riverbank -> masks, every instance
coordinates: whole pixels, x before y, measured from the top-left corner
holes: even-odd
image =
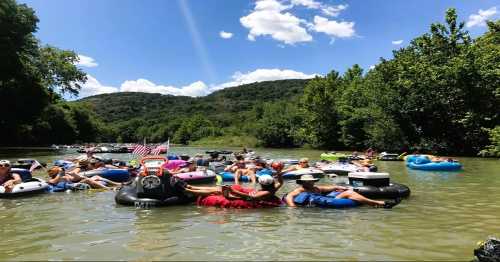
[[[206,137],[196,141],[190,142],[189,145],[190,146],[200,147],[198,146],[206,147],[241,147],[254,148],[262,146],[260,142],[257,138],[250,136],[220,136],[216,137],[210,136],[211,137]]]

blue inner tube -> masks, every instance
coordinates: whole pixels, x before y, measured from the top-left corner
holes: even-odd
[[[222,180],[227,182],[234,181],[234,178],[235,174],[231,172],[225,172],[227,171],[219,173],[219,175],[222,179]],[[257,172],[256,175],[257,178],[262,175],[273,175],[273,171],[269,169],[262,169]],[[239,180],[243,182],[251,182],[250,177],[246,176],[241,176]]]
[[[463,167],[460,163],[456,162],[450,162],[446,161],[442,162],[433,162],[421,163],[417,163],[418,161],[416,162],[408,162],[407,165],[410,169],[420,170],[435,171],[454,171],[459,170]]]
[[[334,198],[341,193],[337,192],[333,192],[325,196],[320,194],[314,193],[304,192],[297,195],[294,199],[294,203],[301,206],[314,206],[326,208],[345,208],[356,207],[360,204],[354,200],[348,199],[340,199]]]
[[[97,175],[115,182],[125,182],[129,180],[130,178],[130,174],[128,170],[126,169],[112,169],[105,168],[101,169],[97,169],[83,172],[79,173],[87,177],[91,177]]]

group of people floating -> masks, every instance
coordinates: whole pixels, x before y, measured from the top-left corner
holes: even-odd
[[[309,168],[309,160],[305,158],[300,159],[298,164],[284,168],[284,164],[280,162],[273,162],[271,166],[276,172],[274,175],[260,175],[257,179],[256,174],[259,170],[268,168],[266,161],[258,159],[254,160],[255,164],[249,167],[245,159],[240,155],[236,155],[236,162],[226,167],[224,171],[229,171],[235,173],[235,183],[232,185],[228,185],[207,187],[195,186],[184,183],[183,187],[185,191],[199,197],[198,202],[203,204],[203,201],[209,201],[209,196],[214,196],[221,195],[230,200],[241,200],[262,202],[262,206],[267,206],[280,205],[284,203],[288,206],[295,207],[294,198],[304,192],[320,194],[325,195],[333,192],[336,199],[350,199],[360,203],[376,207],[391,208],[400,203],[400,199],[381,201],[367,198],[356,192],[351,188],[343,186],[333,185],[315,185],[319,179],[309,174],[302,175],[296,182],[299,186],[281,198],[276,195],[279,189],[283,186],[284,182],[282,175],[289,172],[306,168]],[[249,176],[252,183],[257,183],[261,186],[258,190],[253,187],[244,187],[239,184],[241,176]]]
[[[328,194],[334,192],[334,197],[338,199],[350,199],[362,204],[378,207],[391,208],[399,203],[400,199],[382,201],[366,198],[349,187],[334,185],[316,185],[318,179],[309,174],[304,174],[295,181],[299,186],[281,198],[276,195],[279,190],[284,185],[283,174],[297,170],[309,168],[309,160],[305,158],[300,159],[296,165],[291,165],[285,168],[283,162],[274,162],[270,165],[264,160],[257,157],[250,160],[246,159],[240,154],[235,154],[235,161],[223,170],[234,173],[234,185],[212,186],[194,186],[182,181],[181,186],[185,193],[198,197],[200,203],[208,201],[210,196],[222,196],[229,200],[239,200],[259,202],[266,206],[280,205],[284,203],[288,206],[295,207],[294,198],[302,192],[321,194]],[[117,166],[105,160],[89,155],[85,158],[75,159],[73,167],[67,170],[57,165],[47,169],[48,178],[47,183],[51,185],[64,188],[68,185],[80,184],[95,189],[119,189],[124,184],[96,175],[89,177],[81,174],[83,172],[105,168],[110,169],[126,169],[131,167],[125,165]],[[22,183],[21,175],[10,171],[11,163],[7,160],[0,160],[0,185],[4,186],[6,193],[17,184]],[[188,160],[184,164],[168,171],[173,176],[187,172],[197,171],[197,156]],[[244,187],[240,185],[241,176],[247,176],[252,184],[259,184],[261,188],[249,187]],[[274,169],[274,173],[256,175],[259,170]],[[360,166],[366,166],[365,162],[360,162]]]

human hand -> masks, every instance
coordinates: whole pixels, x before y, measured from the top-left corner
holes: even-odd
[[[2,185],[7,189],[9,189],[13,188],[14,184],[14,181],[12,180],[10,180],[6,182]]]

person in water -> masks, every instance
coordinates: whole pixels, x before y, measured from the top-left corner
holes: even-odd
[[[193,160],[188,160],[190,161],[186,161],[182,166],[181,164],[180,168],[171,172],[173,174],[178,174],[182,173],[193,172],[197,170],[197,166],[195,164]]]
[[[369,172],[377,170],[373,163],[370,159],[364,159],[362,160],[354,160],[350,161],[352,164],[358,167],[364,172]]]
[[[310,167],[309,163],[309,159],[307,158],[301,158],[298,163],[297,165],[293,165],[284,170],[283,169],[283,173],[291,172],[294,171],[302,169],[309,168]]]
[[[236,162],[229,166],[224,169],[224,171],[234,173],[234,183],[239,185],[239,181],[242,176],[246,176],[250,177],[251,182],[254,184],[256,183],[256,177],[255,173],[252,169],[247,167],[247,164],[244,158],[240,155],[236,155]]]
[[[376,152],[371,147],[369,148],[365,151],[365,155],[368,159],[372,159],[375,155]]]
[[[371,206],[378,207],[391,208],[396,205],[400,203],[400,199],[383,201],[373,200],[365,197],[356,192],[351,188],[335,185],[330,185],[316,186],[315,184],[319,179],[314,178],[312,175],[302,175],[296,182],[301,185],[301,186],[292,191],[286,195],[285,199],[288,206],[292,207],[296,207],[294,200],[295,197],[304,192],[322,194],[328,194],[332,192],[337,192],[335,198],[340,199],[350,199],[358,202],[362,204],[366,204]]]
[[[6,192],[11,192],[15,185],[18,184],[22,183],[22,179],[20,175],[16,173],[11,172],[11,165],[10,161],[6,160],[0,160],[0,186],[3,186]]]
[[[284,183],[281,170],[283,166],[282,164],[280,165],[275,165],[276,174],[276,181],[272,176],[268,175],[263,175],[259,177],[258,182],[261,188],[257,190],[250,188],[243,187],[237,184],[229,186],[230,185],[211,187],[202,187],[187,185],[185,185],[185,190],[193,194],[193,195],[202,197],[212,195],[224,195],[228,199],[260,200],[267,200],[271,199],[276,196],[276,192],[282,187]]]
[[[120,183],[114,182],[110,180],[103,178],[99,176],[94,176],[90,178],[83,177],[81,176],[77,178],[73,175],[65,174],[64,169],[60,167],[54,166],[47,171],[49,178],[48,183],[54,186],[65,187],[73,185],[77,183],[85,184],[89,185],[92,189],[111,189],[123,185]]]

